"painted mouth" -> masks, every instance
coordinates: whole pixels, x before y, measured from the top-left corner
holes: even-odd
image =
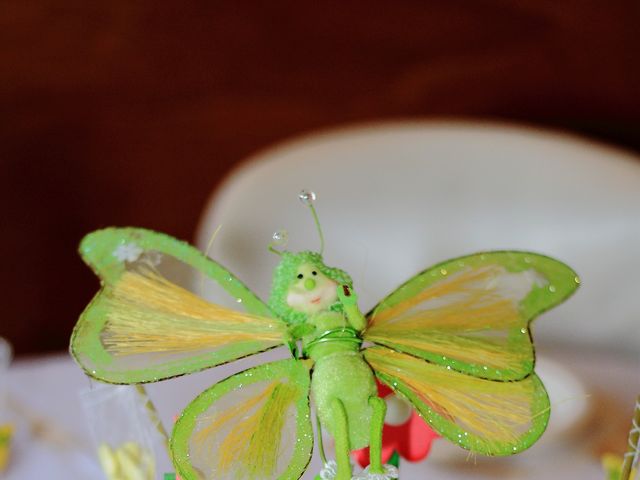
[[[321,297],[319,296],[315,298],[310,301],[310,303],[315,304],[319,304],[321,300]]]

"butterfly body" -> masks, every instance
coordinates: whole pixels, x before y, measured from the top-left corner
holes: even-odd
[[[318,253],[308,252],[293,254],[287,252],[281,262],[282,267],[276,270],[271,301],[276,304],[278,295],[285,296],[285,300],[279,304],[283,318],[294,320],[295,330],[304,332],[301,338],[302,348],[302,357],[314,360],[310,393],[322,426],[340,443],[344,443],[348,451],[369,445],[373,437],[381,437],[381,428],[371,428],[373,411],[372,400],[378,397],[373,372],[364,359],[360,350],[363,341],[361,335],[366,323],[356,304],[357,297],[352,293],[350,277],[341,270],[327,267]],[[338,462],[337,480],[351,479],[351,470],[349,463],[344,461]]]
[[[332,413],[332,403],[336,398],[341,401],[347,414],[349,442],[352,449],[361,448],[369,444],[370,436],[371,407],[369,405],[369,398],[378,394],[372,370],[364,360],[360,351],[361,339],[356,331],[346,325],[330,329],[325,322],[319,322],[317,329],[320,335],[312,335],[312,339],[303,341],[304,351],[314,362],[311,384],[311,396],[316,407],[321,424],[332,434],[336,431],[335,419]],[[338,314],[332,312],[327,315],[334,317]],[[317,343],[319,339],[323,343]]]
[[[283,253],[275,270],[269,303],[264,303],[231,272],[187,244],[165,235],[138,228],[111,228],[89,234],[81,244],[81,254],[102,280],[101,290],[80,317],[72,335],[71,353],[87,374],[102,381],[133,384],[157,381],[205,369],[286,344],[293,352],[292,358],[247,369],[210,387],[192,401],[177,420],[171,439],[171,454],[178,473],[185,480],[217,479],[238,480],[296,480],[305,472],[313,447],[310,401],[314,402],[321,424],[335,438],[338,480],[350,480],[349,451],[370,443],[373,475],[384,474],[379,456],[385,403],[376,397],[375,377],[408,401],[436,432],[462,447],[485,455],[510,455],[530,447],[544,431],[549,415],[549,401],[542,383],[534,373],[534,352],[529,324],[533,318],[566,299],[580,283],[572,269],[552,258],[528,252],[486,252],[449,260],[419,273],[385,298],[365,316],[360,312],[351,278],[342,270],[326,266],[321,255],[313,252]],[[168,268],[177,264],[212,280],[233,298],[240,309],[231,309],[206,301],[179,284]]]

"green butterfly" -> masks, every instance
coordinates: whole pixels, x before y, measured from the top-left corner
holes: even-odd
[[[481,253],[444,262],[415,275],[365,315],[360,313],[350,276],[342,270],[326,266],[320,252],[281,252],[268,305],[228,270],[188,244],[168,236],[139,228],[109,228],[86,235],[79,247],[82,257],[101,279],[102,288],[82,314],[71,338],[71,353],[87,374],[106,383],[131,384],[154,382],[206,369],[280,346],[290,347],[293,357],[252,368],[232,376],[204,391],[189,404],[175,424],[171,440],[171,452],[177,472],[183,479],[288,480],[301,478],[310,460],[314,441],[309,398],[313,398],[319,423],[336,441],[337,480],[352,479],[349,451],[369,445],[372,459],[368,472],[357,478],[396,478],[380,459],[385,403],[377,397],[374,376],[407,400],[436,432],[464,448],[484,455],[510,455],[530,447],[544,431],[549,417],[549,400],[543,385],[534,372],[534,352],[529,326],[530,320],[568,298],[580,283],[574,271],[559,261],[535,253],[506,251]],[[199,272],[218,284],[237,302],[238,310],[204,301],[169,274],[177,264]]]

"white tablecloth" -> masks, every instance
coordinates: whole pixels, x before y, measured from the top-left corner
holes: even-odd
[[[10,467],[4,478],[14,480],[98,479],[102,478],[79,398],[78,391],[89,388],[90,382],[66,354],[16,361],[9,371],[9,388],[12,401],[19,412],[17,419],[18,428]],[[597,458],[588,452],[589,438],[596,433],[587,426],[570,435],[566,432],[562,435],[552,434],[549,440],[544,439],[529,450],[517,456],[504,459],[472,459],[465,463],[464,454],[458,455],[463,461],[451,460],[450,447],[445,440],[435,441],[432,457],[420,464],[402,463],[401,479],[429,478],[443,480],[477,478],[532,479],[553,478],[589,480],[599,480],[603,478]],[[595,405],[597,415],[629,418],[635,397],[640,391],[640,365],[637,358],[623,358],[607,353],[573,351],[561,353],[546,353],[546,356],[567,367],[583,384],[587,392],[594,393],[593,399],[601,398],[602,391],[624,408],[620,411],[606,411],[607,405]],[[231,365],[148,386],[148,390],[166,424],[202,389],[235,371],[245,368],[256,360],[246,359]],[[315,457],[304,479],[312,479],[319,469],[319,460]],[[569,408],[576,399],[566,398],[556,402],[555,409]],[[158,478],[162,478],[161,473],[171,468],[164,454],[158,470]],[[273,358],[276,354],[270,352],[266,357]],[[554,428],[553,416],[549,430]]]

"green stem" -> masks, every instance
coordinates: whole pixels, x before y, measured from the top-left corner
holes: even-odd
[[[159,415],[155,406],[147,394],[146,390],[142,384],[136,384],[135,387],[145,404],[145,408],[151,421],[162,438],[169,458],[172,458],[169,443],[169,437],[159,417]]]
[[[620,476],[620,480],[629,480],[634,460],[639,454],[638,450],[640,442],[640,396],[638,396],[636,400],[633,419],[632,420],[632,426],[629,434],[628,441],[629,447],[627,452],[624,456],[621,475]]]

